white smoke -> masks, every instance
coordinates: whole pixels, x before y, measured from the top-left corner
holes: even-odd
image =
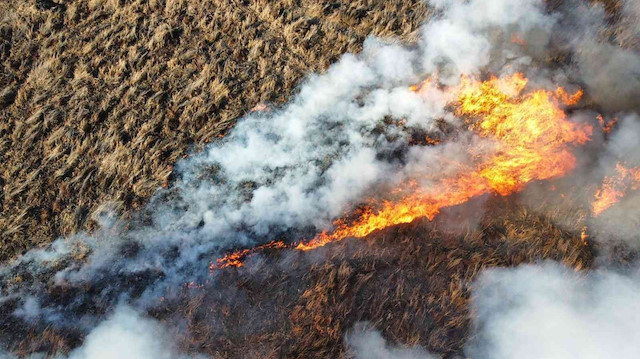
[[[49,248],[32,251],[10,266],[0,270],[6,274],[19,268],[43,274],[58,266],[61,260],[71,260],[80,250],[89,253],[83,264],[74,264],[56,272],[55,283],[64,285],[89,281],[104,268],[120,273],[162,272],[171,284],[192,275],[194,263],[204,256],[212,256],[227,249],[264,243],[291,229],[307,228],[313,233],[330,227],[331,221],[348,210],[379,184],[394,183],[412,175],[414,169],[436,173],[441,169],[431,148],[411,148],[411,154],[404,162],[398,153],[407,152],[409,138],[408,127],[436,130],[435,119],[446,119],[455,127],[460,121],[445,110],[446,98],[434,87],[426,98],[408,90],[409,85],[420,81],[429,73],[445,67],[450,69],[450,73],[438,75],[444,81],[454,81],[462,71],[476,75],[490,61],[491,45],[490,33],[518,31],[524,33],[533,28],[549,29],[554,19],[544,16],[542,0],[515,2],[506,0],[489,5],[476,1],[467,3],[439,2],[443,15],[426,24],[419,47],[408,48],[374,39],[367,40],[362,55],[346,55],[324,74],[310,76],[287,106],[268,113],[253,113],[240,120],[229,136],[176,165],[176,182],[172,188],[159,191],[142,215],[142,219],[129,229],[110,220],[104,229],[91,235],[81,235],[58,241]],[[407,127],[380,123],[386,117],[406,120]],[[136,248],[133,254],[122,259],[123,248]],[[503,53],[491,60],[504,63]],[[155,290],[147,296],[157,296]]]
[[[556,38],[562,38],[565,43],[558,46],[569,46],[574,55],[574,60],[577,65],[578,72],[573,75],[585,84],[589,95],[599,107],[609,112],[628,111],[636,111],[640,109],[636,100],[640,94],[640,57],[636,48],[628,46],[622,47],[608,39],[613,37],[610,24],[611,20],[606,17],[605,9],[601,6],[587,6],[568,0],[564,12],[570,15],[562,19],[562,26],[557,33]],[[622,8],[619,22],[614,31],[620,36],[622,32],[627,33],[626,37],[638,39],[640,32],[629,34],[629,30],[634,31],[638,30],[637,0],[621,1]]]
[[[113,313],[91,331],[86,337],[82,346],[75,349],[66,356],[60,354],[54,359],[203,359],[206,357],[197,355],[193,356],[179,353],[177,344],[166,328],[156,321],[140,314],[132,308],[125,305],[117,306]],[[30,356],[31,359],[46,358],[45,354],[37,353]],[[0,358],[11,359],[15,357],[5,353],[0,353]]]
[[[356,359],[435,359],[440,357],[431,354],[419,347],[405,348],[390,346],[378,331],[366,328],[359,325],[354,332],[346,338],[347,345],[349,349],[354,355]]]
[[[631,358],[640,356],[640,332],[637,326],[640,319],[640,278],[637,273],[623,274],[605,270],[598,270],[586,274],[576,273],[557,264],[548,263],[543,265],[521,267],[514,269],[497,269],[486,271],[477,282],[473,297],[478,328],[477,341],[470,346],[467,354],[474,357],[499,359],[506,358]]]
[[[622,47],[638,50],[640,50],[640,3],[636,0],[625,0],[621,6],[620,25],[616,29],[615,36],[616,34],[617,41]]]
[[[556,263],[549,262],[544,264],[486,270],[476,281],[472,294],[474,329],[472,340],[465,349],[466,357],[482,359],[544,358],[555,359],[578,358],[636,358],[640,356],[640,331],[637,326],[640,319],[640,272],[622,273],[609,270],[598,270],[587,273],[578,273]],[[434,358],[421,348],[404,348],[389,346],[379,332],[368,330],[347,337],[346,341],[357,358]]]
[[[637,100],[640,95],[640,58],[636,52],[628,49],[623,49],[610,44],[600,44],[586,38],[579,46],[578,63],[586,85],[589,92],[601,107],[610,111],[627,111],[640,109]]]
[[[605,246],[601,249],[602,254],[610,249],[611,245],[623,243],[627,246],[636,250],[640,249],[640,193],[633,189],[634,185],[628,177],[620,186],[614,189],[620,192],[619,201],[591,220],[588,226],[600,244]],[[594,201],[596,191],[601,187],[604,177],[620,177],[616,168],[619,164],[627,168],[635,168],[640,167],[640,155],[637,150],[640,145],[640,117],[634,113],[623,113],[618,115],[616,126],[609,135],[609,139],[603,149],[599,154],[597,166],[592,167],[592,172],[587,178],[595,178],[594,183],[599,184],[588,193],[588,200]]]
[[[434,87],[426,98],[410,91],[408,87],[435,73],[443,84],[456,83],[462,73],[481,78],[487,70],[496,75],[526,71],[535,83],[545,87],[564,81],[584,82],[599,107],[612,111],[632,111],[637,108],[639,57],[631,50],[614,47],[597,36],[604,21],[602,11],[592,9],[581,13],[547,14],[542,0],[459,1],[441,0],[432,3],[440,13],[421,28],[421,40],[411,48],[373,38],[366,41],[361,55],[347,54],[324,74],[310,75],[287,105],[264,112],[252,113],[240,120],[228,136],[175,165],[176,181],[170,189],[160,189],[145,209],[129,224],[106,218],[100,231],[57,240],[48,248],[32,250],[20,258],[0,268],[0,304],[17,300],[15,316],[46,325],[77,326],[78,314],[84,307],[84,300],[97,302],[101,309],[109,309],[126,299],[144,308],[152,306],[167,289],[189,281],[208,280],[207,263],[228,249],[251,246],[290,235],[295,239],[330,228],[332,220],[353,208],[379,188],[419,174],[439,174],[452,172],[443,159],[469,160],[465,147],[479,139],[462,133],[457,141],[438,147],[410,145],[411,130],[439,131],[438,120],[456,128],[461,123],[446,107],[447,97]],[[151,322],[119,308],[112,319],[94,329],[92,320],[83,320],[84,330],[91,331],[84,346],[72,355],[82,359],[104,344],[103,337],[129,338],[116,333],[136,332],[138,327],[124,319],[126,312],[150,332],[159,331]],[[46,302],[51,286],[79,289],[99,285],[101,298],[80,298],[66,306]],[[544,63],[552,44],[555,50],[575,53],[575,59],[555,69],[547,69]],[[353,344],[365,349],[367,342],[387,355],[406,355],[389,348],[373,334]],[[638,134],[619,133],[621,147],[612,147],[612,152],[626,154]],[[143,335],[129,344],[151,354],[156,342]],[[527,40],[527,46],[510,42],[513,35]],[[140,277],[149,279],[147,284],[128,284]],[[144,285],[142,293],[135,293],[135,285]],[[580,22],[591,15],[587,25]]]
[[[165,328],[152,319],[142,316],[130,307],[124,306],[118,306],[110,317],[100,324],[87,336],[83,345],[70,353],[67,359],[181,359],[196,358],[182,355],[178,353],[175,342]]]
[[[440,79],[446,83],[454,83],[458,81],[461,74],[474,75],[491,63],[500,70],[495,73],[503,72],[505,63],[520,57],[525,63],[529,57],[525,48],[519,48],[510,43],[511,35],[516,34],[525,37],[530,37],[537,33],[550,31],[555,22],[554,18],[543,13],[544,5],[542,1],[511,1],[507,0],[495,1],[456,1],[442,0],[431,3],[438,9],[444,11],[446,15],[438,21],[427,22],[422,30],[422,62],[425,72],[430,73],[438,71],[441,75]]]
[[[638,146],[640,146],[640,117],[636,113],[620,117],[618,127],[612,134],[608,146],[608,151],[616,160],[621,161],[631,166],[640,166],[640,154],[637,150]]]

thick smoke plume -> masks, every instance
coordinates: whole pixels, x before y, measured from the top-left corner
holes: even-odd
[[[609,270],[597,270],[587,274],[577,273],[561,265],[549,262],[539,265],[532,265],[511,269],[494,269],[484,272],[477,281],[473,294],[475,330],[474,339],[465,347],[466,356],[473,358],[493,358],[497,359],[518,358],[632,358],[640,356],[640,349],[637,345],[640,335],[637,326],[640,314],[640,282],[637,271],[626,273]],[[345,339],[357,358],[398,358],[427,359],[435,357],[419,348],[398,348],[389,346],[379,332],[358,329],[355,334]]]
[[[397,348],[390,346],[380,333],[372,329],[368,329],[365,323],[360,323],[346,339],[349,347],[354,354],[356,359],[436,359],[438,356],[433,355],[418,347],[408,348]]]
[[[632,153],[640,134],[637,110],[640,85],[640,58],[634,47],[621,48],[602,39],[606,20],[603,11],[573,3],[551,14],[540,0],[469,1],[432,1],[440,14],[423,26],[419,42],[410,47],[371,38],[360,55],[347,54],[324,74],[310,75],[287,106],[247,114],[227,136],[175,165],[174,180],[169,189],[160,189],[145,209],[129,222],[121,221],[108,212],[94,214],[102,226],[97,232],[58,239],[51,246],[31,251],[0,268],[0,306],[12,307],[11,317],[37,327],[69,328],[87,335],[83,345],[71,353],[69,358],[110,357],[162,358],[177,357],[164,328],[120,303],[126,303],[142,314],[162,300],[172,300],[172,289],[187,283],[201,283],[212,280],[207,269],[210,262],[227,250],[254,246],[278,239],[293,242],[330,229],[332,221],[368,198],[381,198],[389,188],[418,174],[436,176],[453,171],[438,159],[445,158],[460,162],[469,161],[468,143],[477,143],[490,154],[491,146],[463,130],[463,123],[447,108],[448,96],[435,87],[424,97],[410,90],[410,86],[434,74],[441,84],[455,85],[463,74],[480,80],[490,74],[500,76],[523,71],[535,86],[551,89],[559,85],[585,88],[594,108],[613,116],[624,110],[619,129],[612,133],[602,155],[629,162],[639,162]],[[581,276],[563,280],[561,270],[550,265],[486,274],[476,292],[482,343],[473,348],[474,353],[489,351],[488,358],[528,354],[505,345],[503,335],[518,334],[518,341],[527,341],[530,334],[541,340],[568,340],[552,349],[539,348],[541,357],[559,355],[588,339],[594,329],[603,327],[587,323],[621,319],[618,311],[609,308],[621,298],[603,298],[612,288],[633,296],[637,289],[631,279],[610,274],[594,274],[589,294],[584,294]],[[349,341],[361,357],[431,358],[425,351],[400,351],[388,347],[379,335],[370,332],[352,337]],[[462,133],[444,146],[415,146],[413,135],[427,133],[443,137],[454,130]],[[624,349],[622,338],[633,342],[630,334],[589,342],[589,347]],[[514,303],[514,308],[495,316],[492,289],[501,293],[500,298]],[[558,326],[547,331],[528,314],[557,316]],[[586,331],[577,336],[547,336],[573,327],[586,322]],[[638,6],[630,1],[624,6],[625,21],[638,21]],[[594,178],[608,170],[599,165],[597,170],[583,170]],[[118,352],[113,341],[130,348],[131,352]],[[551,55],[564,59],[558,63],[547,63]],[[586,116],[577,109],[573,115],[577,121]],[[576,293],[563,297],[559,294],[573,288]],[[631,206],[631,214],[638,214],[638,206]],[[522,276],[526,287],[516,286]]]
[[[205,357],[191,356],[185,356],[178,353],[176,344],[170,335],[164,327],[152,319],[144,317],[128,306],[120,305],[102,322],[87,335],[82,346],[74,350],[67,356],[57,356],[56,359],[180,359],[196,359]],[[0,353],[0,358],[11,359],[15,356]],[[35,354],[30,357],[36,359],[45,357],[43,355]]]
[[[515,269],[500,269],[487,271],[479,278],[474,295],[479,336],[470,346],[469,354],[475,357],[508,358],[565,358],[569,357],[592,358],[615,357],[620,359],[640,356],[640,349],[636,344],[640,338],[640,333],[637,329],[640,310],[640,281],[637,273],[619,273],[608,270],[598,270],[583,275],[553,263],[538,266],[527,266]]]

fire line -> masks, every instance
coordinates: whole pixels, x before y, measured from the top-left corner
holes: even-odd
[[[425,217],[431,220],[444,208],[461,204],[472,198],[489,193],[505,196],[520,191],[531,181],[548,179],[564,176],[575,167],[576,160],[571,151],[572,146],[581,145],[590,140],[593,128],[587,124],[578,124],[570,121],[561,107],[576,104],[582,96],[582,90],[570,95],[562,88],[552,91],[542,90],[525,91],[528,81],[521,73],[480,82],[464,76],[458,86],[443,89],[450,99],[455,115],[465,119],[467,125],[476,135],[493,143],[496,148],[488,155],[473,156],[472,164],[456,164],[457,170],[455,174],[436,179],[427,189],[418,185],[420,178],[413,179],[400,189],[400,199],[384,199],[364,210],[356,221],[337,219],[331,232],[324,231],[312,239],[289,245],[279,242],[273,242],[259,247],[233,252],[211,264],[211,270],[242,265],[244,259],[265,248],[294,248],[298,250],[307,251],[350,237],[362,238],[377,230]],[[412,86],[411,90],[426,97],[430,87],[438,87],[437,82],[430,78],[419,85]],[[470,154],[483,153],[481,148],[468,148]]]

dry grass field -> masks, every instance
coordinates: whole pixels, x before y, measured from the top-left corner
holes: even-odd
[[[367,35],[396,36],[409,41],[417,37],[416,30],[429,12],[420,0],[397,2],[382,1],[311,1],[223,0],[194,2],[186,0],[120,1],[116,0],[62,1],[60,6],[48,10],[32,0],[4,1],[0,5],[0,221],[0,260],[9,258],[27,249],[79,230],[92,228],[91,214],[101,203],[116,203],[124,214],[140,206],[167,179],[176,160],[228,130],[239,117],[261,102],[284,102],[306,74],[324,70],[346,52],[358,52]]]
[[[0,262],[61,236],[96,227],[91,213],[108,202],[125,218],[145,203],[158,187],[168,184],[174,162],[229,131],[236,120],[260,103],[283,103],[290,98],[305,75],[325,70],[345,52],[358,52],[369,34],[410,42],[416,40],[418,28],[432,13],[423,1],[235,0],[58,0],[60,6],[48,7],[46,1],[17,0],[0,2]],[[182,288],[181,298],[155,310],[150,316],[168,323],[186,323],[175,333],[184,352],[201,352],[215,358],[352,358],[343,337],[358,322],[369,321],[392,343],[417,344],[446,358],[460,358],[470,331],[470,284],[481,269],[554,259],[578,270],[592,267],[596,248],[580,239],[581,223],[561,228],[553,216],[571,212],[534,211],[512,198],[490,197],[486,205],[489,210],[474,218],[474,201],[447,210],[433,222],[421,220],[376,232],[365,238],[337,242],[315,251],[268,251],[243,267],[227,269],[203,288]],[[0,320],[0,330],[17,354],[67,352],[81,343],[83,334],[21,327],[5,318]],[[611,0],[603,0],[614,22],[619,3]],[[0,315],[15,310],[10,304],[0,307]],[[620,31],[620,43],[631,40]]]

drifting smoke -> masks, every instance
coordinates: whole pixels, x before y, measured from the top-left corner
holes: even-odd
[[[612,111],[640,111],[640,105],[636,99],[640,96],[640,59],[638,55],[640,48],[640,6],[638,1],[632,0],[622,2],[619,25],[615,29],[613,34],[602,31],[600,34],[585,30],[588,35],[584,36],[577,46],[578,62],[584,82],[592,93],[595,100],[605,109]],[[614,35],[616,39],[616,45],[598,40],[598,37]],[[608,29],[603,20],[596,28],[603,29]],[[603,19],[597,13],[590,19]]]
[[[185,356],[178,353],[174,342],[166,329],[154,320],[142,316],[130,307],[122,305],[117,307],[111,315],[88,334],[82,346],[74,350],[67,356],[58,356],[54,359],[181,359],[202,359],[205,357],[193,356]],[[10,355],[0,353],[0,358],[9,359],[15,358]],[[44,355],[33,354],[30,359],[37,359],[44,358]]]
[[[176,349],[176,345],[167,331],[158,323],[151,319],[143,317],[134,310],[125,306],[120,306],[115,309],[114,313],[94,329],[86,338],[83,346],[71,352],[68,359],[109,359],[113,358],[132,359],[194,359],[198,357],[180,355]]]
[[[546,263],[541,265],[532,265],[511,269],[492,269],[485,272],[478,278],[473,295],[475,331],[472,342],[467,344],[465,351],[467,357],[500,359],[517,358],[634,358],[640,356],[640,349],[637,344],[640,337],[637,324],[640,319],[640,278],[638,273],[620,273],[609,270],[599,270],[584,274],[577,273],[556,263]],[[356,334],[347,337],[346,341],[357,358],[396,358],[429,359],[435,357],[419,348],[397,348],[388,346],[379,332],[356,328]]]
[[[589,226],[597,236],[601,244],[609,245],[623,240],[626,245],[636,250],[640,248],[640,210],[638,206],[639,194],[637,190],[640,186],[640,158],[637,149],[640,144],[640,119],[636,113],[629,114],[621,113],[616,119],[616,129],[609,134],[608,142],[599,156],[597,165],[593,166],[586,178],[604,178],[593,194],[594,200],[591,205],[592,214],[596,217],[590,221]]]
[[[380,333],[367,327],[365,323],[361,323],[354,329],[354,333],[348,335],[346,339],[348,346],[354,354],[356,359],[435,359],[439,357],[430,354],[419,347],[409,348],[397,348],[388,345],[386,341]]]
[[[474,296],[474,300],[479,334],[475,342],[470,345],[469,356],[485,358],[565,358],[569,357],[592,358],[631,358],[640,356],[640,349],[637,345],[640,335],[636,325],[640,319],[640,283],[638,273],[623,274],[605,270],[599,270],[584,274],[579,274],[553,263],[537,266],[527,266],[515,269],[499,269],[487,271],[479,278]]]
[[[294,242],[331,228],[332,221],[370,197],[381,198],[388,189],[421,174],[441,175],[456,173],[443,161],[463,163],[469,160],[469,143],[491,154],[492,146],[464,130],[464,123],[447,106],[449,100],[442,88],[435,86],[425,95],[410,89],[432,73],[442,85],[456,86],[463,74],[478,80],[490,73],[499,77],[524,72],[533,86],[553,90],[559,85],[584,85],[595,106],[611,113],[636,110],[640,84],[640,61],[633,49],[616,47],[600,40],[600,28],[604,25],[603,12],[593,8],[547,14],[542,1],[439,1],[432,3],[441,13],[422,28],[420,40],[412,49],[374,39],[366,40],[362,54],[346,55],[323,75],[310,75],[291,102],[284,107],[246,115],[227,137],[176,165],[172,187],[159,190],[146,208],[130,223],[124,223],[105,213],[96,215],[103,227],[96,232],[57,240],[48,248],[34,250],[0,268],[0,305],[15,306],[12,316],[38,327],[70,328],[88,334],[84,345],[70,354],[70,358],[101,357],[176,357],[175,349],[166,349],[166,333],[157,324],[122,306],[95,328],[95,323],[120,303],[128,303],[143,313],[163,299],[171,300],[172,289],[188,282],[200,283],[211,280],[207,268],[211,260],[231,249],[250,247],[276,240]],[[637,143],[640,131],[636,115],[626,115],[619,130],[611,133],[609,148],[603,156],[626,158]],[[361,357],[431,357],[422,351],[399,351],[389,348],[377,334],[365,333],[350,340]],[[412,146],[414,132],[446,136],[448,130],[461,132],[455,140],[439,146]],[[482,311],[480,317],[491,350],[502,353],[490,323],[503,323]],[[535,305],[536,286],[531,292],[524,290],[509,298],[529,308]],[[135,352],[127,353],[100,351],[113,345],[109,338],[126,341]],[[550,51],[566,54],[567,60],[554,66],[545,63]],[[570,281],[553,281],[546,266],[540,278],[571,287]],[[625,12],[637,15],[637,6],[628,1]],[[478,308],[486,306],[485,293],[479,290]],[[512,278],[536,271],[527,268],[515,271]],[[591,299],[604,313],[608,302]],[[568,309],[574,303],[568,300],[561,309]],[[581,114],[577,110],[573,118],[579,121]],[[71,293],[72,301],[59,292]],[[419,183],[426,190],[430,183]],[[598,288],[595,294],[607,294]],[[604,286],[602,279],[594,285]]]

